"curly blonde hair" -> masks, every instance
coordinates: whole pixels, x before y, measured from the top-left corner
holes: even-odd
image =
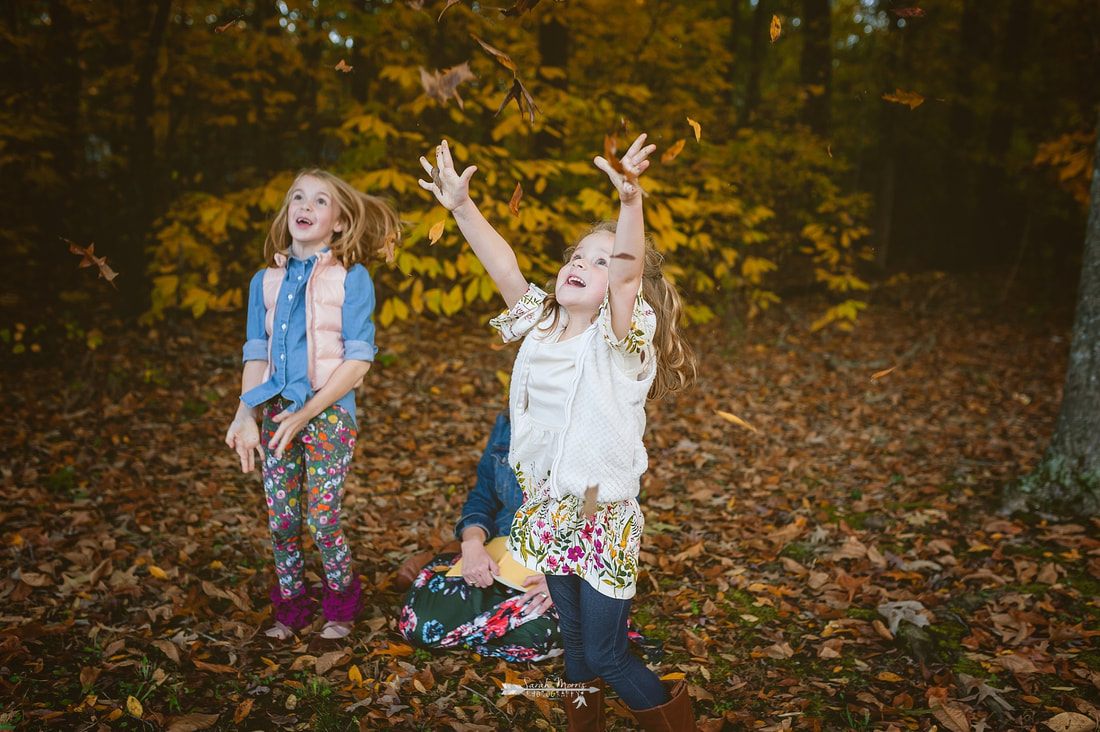
[[[328,247],[346,269],[357,263],[368,263],[374,260],[392,262],[402,235],[399,217],[390,205],[381,198],[361,192],[336,175],[322,169],[309,169],[299,172],[286,194],[283,205],[274,220],[264,243],[264,257],[268,266],[275,266],[274,254],[287,254],[292,242],[288,227],[288,210],[291,193],[301,178],[309,176],[320,180],[329,186],[336,206],[335,220],[345,223],[343,230],[335,234]]]
[[[645,255],[642,290],[643,299],[653,308],[656,315],[656,329],[653,341],[657,359],[657,373],[648,396],[652,399],[659,399],[685,389],[694,382],[696,375],[696,360],[693,348],[684,336],[682,329],[684,310],[680,295],[672,283],[661,271],[664,255],[658,251],[648,231],[645,235]],[[574,244],[566,249],[563,260],[568,262],[579,243],[589,235],[602,232],[615,233],[618,223],[613,220],[602,220],[592,224],[577,237]],[[556,295],[551,292],[545,300],[539,327],[555,328],[560,316],[560,308]],[[556,283],[551,279],[545,288],[549,293]],[[541,322],[549,319],[548,326],[542,326]]]

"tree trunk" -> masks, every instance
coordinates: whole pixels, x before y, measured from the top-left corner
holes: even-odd
[[[752,21],[749,25],[750,41],[749,75],[746,84],[744,114],[742,118],[742,123],[751,125],[753,121],[753,116],[760,101],[760,78],[762,73],[765,48],[764,40],[768,31],[770,20],[769,10],[771,3],[767,0],[758,0]]]
[[[830,0],[803,0],[802,34],[803,46],[800,61],[801,82],[806,98],[802,111],[803,120],[816,135],[823,137],[828,134],[830,119],[830,98],[832,74],[832,62],[830,45],[831,33],[831,17]]]
[[[154,217],[154,197],[157,190],[153,120],[155,96],[154,78],[173,0],[159,0],[141,63],[133,101],[133,127],[129,155],[129,172],[132,207],[129,229],[120,260],[128,274],[123,291],[128,315],[137,316],[148,306],[148,284],[146,280],[147,257],[145,251],[145,241]]]
[[[1010,484],[1005,491],[1005,505],[1008,510],[1032,509],[1057,515],[1100,516],[1100,124],[1098,126],[1091,185],[1091,199],[1068,365],[1061,409],[1052,438],[1041,462],[1034,472]]]

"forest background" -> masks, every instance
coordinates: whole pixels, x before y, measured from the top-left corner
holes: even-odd
[[[1014,682],[1036,711],[1088,713],[1096,695],[1094,546],[1078,525],[986,516],[984,539],[950,549],[911,532],[948,520],[933,485],[959,507],[1035,463],[1056,413],[1081,259],[1100,94],[1100,4],[1086,0],[928,0],[919,4],[873,0],[538,0],[492,6],[470,0],[269,2],[10,0],[0,10],[4,100],[0,110],[0,251],[11,268],[0,301],[0,359],[12,409],[4,421],[5,480],[18,487],[3,532],[15,562],[0,592],[11,628],[0,647],[6,702],[0,724],[224,725],[264,717],[268,724],[374,724],[435,726],[431,703],[408,700],[409,688],[435,701],[460,691],[442,680],[462,664],[413,654],[383,623],[326,668],[243,653],[245,629],[261,622],[263,537],[222,502],[246,506],[227,456],[210,457],[232,404],[244,285],[261,263],[262,240],[296,170],[319,165],[392,202],[408,226],[393,262],[375,265],[381,350],[368,404],[395,412],[367,422],[389,454],[361,469],[367,503],[392,499],[413,528],[366,527],[381,606],[394,599],[386,578],[403,555],[443,539],[506,382],[510,353],[491,351],[483,319],[499,307],[490,281],[445,214],[417,185],[419,156],[447,137],[461,165],[476,163],[478,203],[512,243],[533,280],[547,279],[584,223],[614,214],[615,200],[590,160],[646,131],[659,148],[647,177],[647,222],[683,295],[705,369],[697,394],[651,414],[656,443],[676,458],[654,470],[655,543],[673,558],[652,556],[654,601],[639,604],[661,636],[669,614],[702,621],[667,640],[709,725],[865,727],[1029,728],[1017,707],[999,706],[997,664],[959,666],[967,651],[922,651],[867,600],[885,569],[900,574],[953,554],[959,577],[1013,567],[985,617],[995,649],[969,639],[997,659],[1013,647]],[[890,472],[873,507],[850,462],[831,484],[818,474],[767,499],[751,491],[786,481],[806,459],[767,443],[742,447],[770,422],[818,444],[827,441],[801,418],[880,399],[832,380],[852,370],[875,375],[899,366],[911,388],[958,396],[970,411],[944,433],[950,444],[914,453],[917,466]],[[833,691],[815,702],[793,681],[783,703],[744,696],[809,652],[817,665],[840,657],[835,637],[858,626],[910,663],[843,670],[871,685],[859,690],[815,667],[808,675]],[[560,711],[525,699],[502,700],[477,682],[521,678],[484,660],[462,682],[482,695],[448,725],[556,722]],[[814,611],[816,630],[792,631],[785,584],[747,576],[730,558],[757,551],[752,573],[781,570],[834,597]],[[1031,603],[1064,611],[1044,640],[1071,644],[1073,662],[1023,653]],[[785,474],[722,479],[714,463],[748,461],[748,453],[782,463]],[[907,538],[885,553],[868,540],[887,504]],[[758,678],[715,650],[752,637],[758,673]],[[742,546],[690,527],[710,505]],[[206,507],[173,519],[158,517],[157,493]],[[1051,575],[1087,589],[1003,595]],[[928,462],[976,468],[965,489],[930,468]],[[895,578],[890,598],[912,601],[927,578]],[[698,563],[698,582],[670,600],[668,582]],[[166,458],[135,457],[125,446],[141,432]],[[1040,698],[1036,679],[1048,672],[1067,690]],[[832,548],[813,527],[814,517],[848,538]],[[748,495],[703,495],[713,483],[749,486]],[[250,710],[264,679],[289,683]],[[816,581],[811,556],[846,568]],[[799,402],[788,396],[802,378],[822,385]],[[691,488],[687,506],[661,494],[663,485]],[[941,383],[961,373],[976,402]],[[873,608],[830,619],[842,599]],[[412,475],[427,493],[395,498]],[[184,594],[161,596],[156,582],[171,580]],[[951,608],[978,628],[976,608]],[[767,531],[750,541],[753,510]],[[909,690],[879,693],[895,675]],[[994,389],[1003,401],[969,409]],[[924,414],[895,411],[892,420],[923,420]],[[190,538],[177,547],[167,522]],[[992,448],[963,445],[980,433]],[[1022,552],[1009,562],[1000,541]],[[428,486],[448,486],[434,503]]]

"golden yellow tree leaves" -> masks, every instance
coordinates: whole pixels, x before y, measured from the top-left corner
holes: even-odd
[[[781,34],[781,21],[777,15],[773,15],[770,26],[770,39],[771,43],[775,43]]]
[[[729,412],[719,410],[715,410],[717,415],[726,420],[732,423],[745,428],[753,432],[759,431],[753,426],[739,417]]]
[[[662,153],[661,158],[661,163],[668,163],[675,159],[683,149],[686,143],[685,139],[681,138]]]
[[[697,143],[701,138],[701,127],[700,123],[689,117],[686,117],[687,121],[692,128],[694,132]]]

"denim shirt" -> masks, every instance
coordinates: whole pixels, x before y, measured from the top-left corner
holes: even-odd
[[[276,300],[270,356],[272,371],[270,378],[241,396],[241,400],[250,408],[279,395],[291,402],[290,411],[298,411],[314,393],[308,377],[305,289],[314,267],[316,256],[303,260],[289,256],[286,265],[286,273]],[[342,309],[342,334],[345,360],[373,361],[376,350],[374,344],[375,327],[372,318],[375,302],[373,283],[366,269],[359,263],[347,270],[344,285],[345,297]],[[265,326],[266,309],[264,304],[263,281],[266,269],[255,274],[250,283],[246,333],[247,339],[243,349],[243,361],[268,360],[268,338]],[[334,403],[347,411],[352,420],[356,420],[355,390],[351,389]]]
[[[461,540],[463,531],[470,526],[480,527],[487,533],[486,541],[498,536],[508,536],[514,515],[523,502],[523,494],[508,459],[511,430],[507,413],[501,413],[497,417],[486,447],[478,463],[476,484],[468,494],[462,510],[461,517],[455,527],[455,537]]]

